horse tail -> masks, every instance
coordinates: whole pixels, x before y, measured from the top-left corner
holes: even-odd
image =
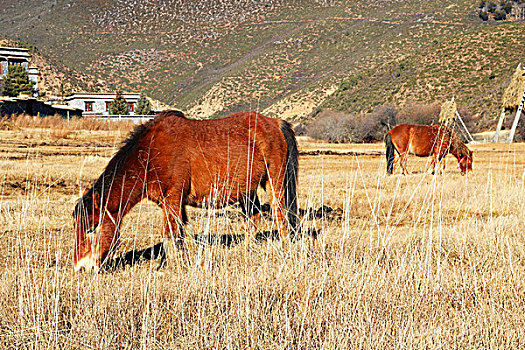
[[[385,137],[386,151],[387,170],[387,174],[389,175],[393,174],[393,168],[395,156],[395,147],[392,141],[391,136],[391,132],[387,133]]]
[[[295,134],[289,122],[283,121],[280,128],[286,141],[287,147],[286,164],[284,182],[285,180],[285,204],[286,206],[289,226],[295,233],[297,229],[297,187],[298,165],[298,149]]]

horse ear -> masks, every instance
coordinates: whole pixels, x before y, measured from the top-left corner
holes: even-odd
[[[95,210],[97,210],[101,207],[99,205],[100,203],[100,196],[98,192],[96,191],[94,191],[93,194],[93,203]]]

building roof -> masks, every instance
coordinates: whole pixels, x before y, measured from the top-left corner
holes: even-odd
[[[36,98],[32,97],[30,97],[22,96],[18,97],[0,96],[0,102],[7,101],[12,101],[29,100],[36,100]]]
[[[79,92],[71,94],[64,98],[65,101],[67,101],[75,99],[101,99],[105,100],[110,99],[114,99],[116,95],[115,93],[100,93],[82,92]],[[139,99],[140,97],[140,93],[122,93],[122,94],[125,99]]]
[[[70,105],[62,105],[54,104],[50,104],[53,108],[65,110],[80,111],[82,111],[82,109],[77,108],[69,106]],[[48,104],[50,103],[45,103]]]
[[[59,109],[77,111],[82,111],[82,109],[76,108],[66,105],[53,105],[50,103],[39,100],[33,97],[25,96],[14,97],[0,96],[0,104],[7,102],[31,101],[36,101],[50,106],[54,108]]]
[[[22,58],[20,57],[30,58],[31,56],[28,49],[23,48],[5,47],[0,47],[0,55],[3,56],[9,56],[13,58]]]
[[[1,54],[0,53],[0,57],[6,60],[18,60],[29,61],[29,59],[25,57],[6,56]]]

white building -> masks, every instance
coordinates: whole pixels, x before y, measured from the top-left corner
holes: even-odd
[[[83,116],[96,115],[109,115],[109,107],[116,95],[115,93],[96,93],[80,92],[78,93],[74,93],[64,98],[61,102],[75,108],[79,108],[83,110]],[[136,104],[140,96],[140,93],[122,93],[122,94],[128,105],[128,111],[130,115],[135,115]],[[58,102],[59,98],[50,98],[50,101],[54,102]]]
[[[2,78],[6,76],[8,72],[8,67],[12,65],[16,65],[23,66],[28,72],[29,79],[35,83],[35,89],[39,90],[38,89],[38,69],[35,67],[29,67],[29,60],[31,56],[28,49],[21,48],[5,47],[0,47],[0,77]]]

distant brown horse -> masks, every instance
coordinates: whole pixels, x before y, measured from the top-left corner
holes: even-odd
[[[387,173],[392,175],[395,156],[396,151],[399,155],[400,163],[403,174],[407,173],[406,166],[407,158],[409,153],[417,156],[424,157],[433,156],[431,167],[434,171],[437,164],[449,153],[455,156],[458,160],[460,170],[463,175],[468,171],[472,171],[473,154],[461,140],[459,136],[450,128],[442,124],[426,125],[415,125],[403,124],[395,127],[387,133],[385,137],[386,149]],[[445,165],[443,162],[443,170]]]
[[[279,232],[282,236],[296,229],[296,185],[298,166],[298,154],[295,136],[290,124],[282,120],[269,118],[255,112],[237,113],[221,119],[203,120],[187,119],[181,112],[174,111],[164,113],[145,124],[135,128],[118,152],[113,157],[92,187],[79,199],[74,211],[76,238],[74,253],[74,270],[83,268],[98,270],[108,256],[117,246],[119,238],[119,229],[122,219],[137,203],[146,198],[155,202],[161,207],[165,218],[164,237],[165,250],[184,234],[182,228],[187,221],[186,205],[201,207],[220,207],[240,201],[247,216],[259,215],[259,204],[256,193],[259,185],[272,193],[271,208]]]

